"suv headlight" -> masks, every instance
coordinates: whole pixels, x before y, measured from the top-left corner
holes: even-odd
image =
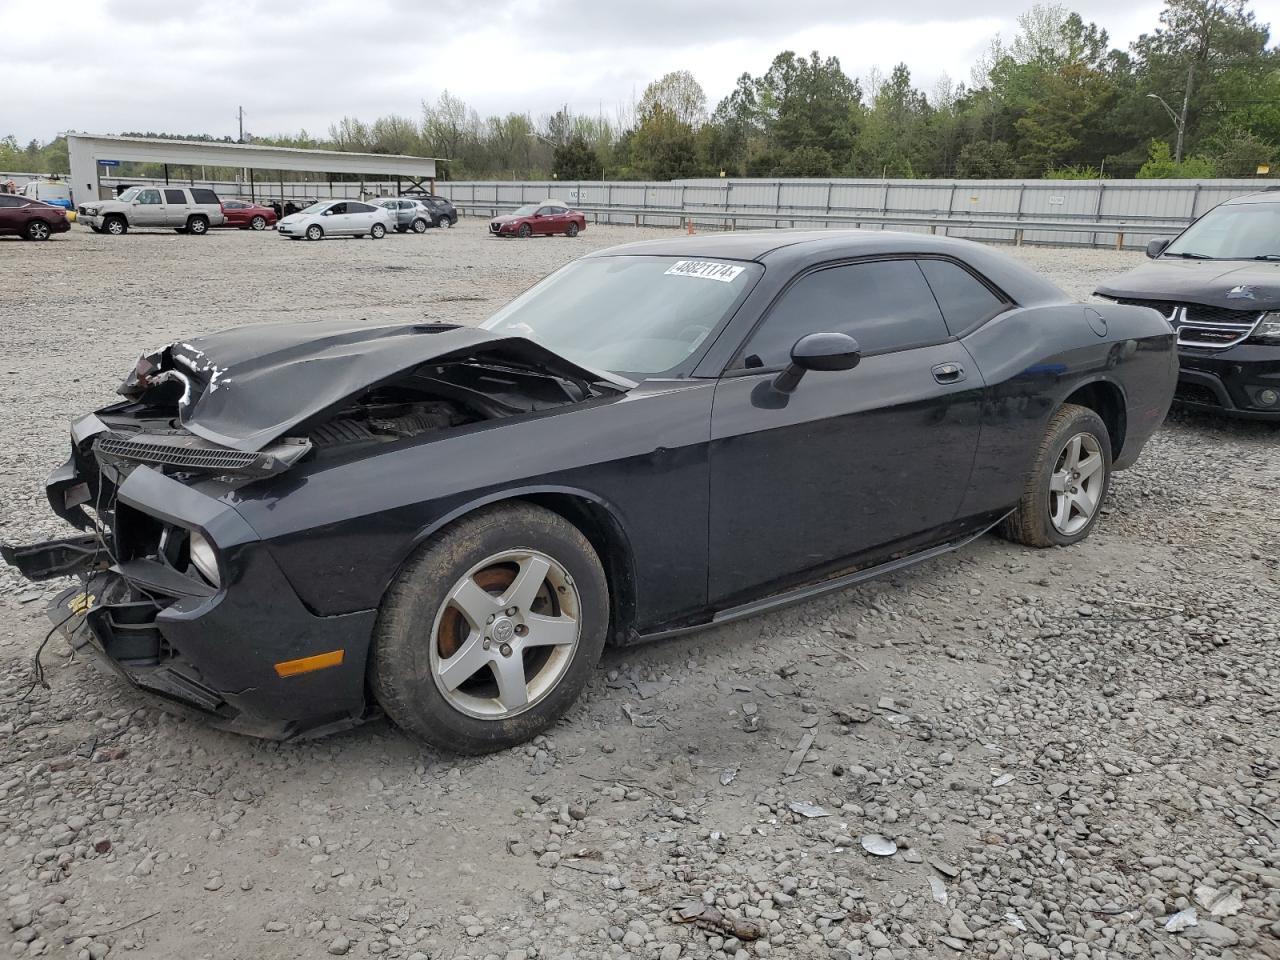
[[[189,534],[188,548],[191,562],[210,584],[216,587],[221,586],[216,553],[212,545],[202,534],[193,530]]]
[[[1262,317],[1248,338],[1249,342],[1269,344],[1280,344],[1280,312],[1266,312]]]

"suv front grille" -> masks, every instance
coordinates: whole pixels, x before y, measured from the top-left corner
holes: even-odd
[[[1222,349],[1243,342],[1260,321],[1262,314],[1255,310],[1236,310],[1199,304],[1185,304],[1169,301],[1122,298],[1117,302],[1156,309],[1177,329],[1179,345],[1205,348]]]

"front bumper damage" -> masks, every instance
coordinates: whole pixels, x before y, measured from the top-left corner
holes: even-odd
[[[1209,410],[1236,418],[1280,421],[1280,402],[1264,403],[1267,398],[1280,396],[1280,345],[1245,343],[1220,351],[1182,347],[1179,353],[1180,366],[1176,402],[1187,407]]]
[[[88,465],[93,439],[107,429],[92,416],[75,425],[72,458],[52,474],[46,488],[55,511],[92,534],[27,546],[2,545],[3,559],[33,581],[74,575],[80,583],[62,592],[49,608],[49,617],[77,651],[94,653],[94,660],[175,712],[199,715],[213,724],[243,734],[274,739],[323,734],[358,724],[366,715],[364,688],[365,657],[374,622],[375,610],[319,617],[301,601],[259,537],[230,504],[142,464],[118,472],[109,458]],[[217,547],[220,585],[212,584],[182,560],[180,541],[194,530]],[[325,655],[331,665],[313,672],[294,672],[280,667]]]

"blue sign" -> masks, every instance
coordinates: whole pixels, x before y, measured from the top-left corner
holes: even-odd
[[[121,162],[117,160],[99,160],[98,163],[103,166],[112,167],[118,166]]]

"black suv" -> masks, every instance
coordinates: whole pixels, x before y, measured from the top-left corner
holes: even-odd
[[[419,201],[433,213],[433,226],[451,227],[457,224],[458,216],[456,208],[448,198],[433,194],[405,193],[401,197]]]
[[[1280,192],[1269,191],[1231,199],[1205,214],[1176,238],[1151,240],[1146,252],[1153,262],[1103,283],[1094,293],[1100,299],[1154,307],[1167,318],[1178,333],[1180,372],[1175,400],[1185,405],[1216,410],[1237,417],[1280,420]]]

